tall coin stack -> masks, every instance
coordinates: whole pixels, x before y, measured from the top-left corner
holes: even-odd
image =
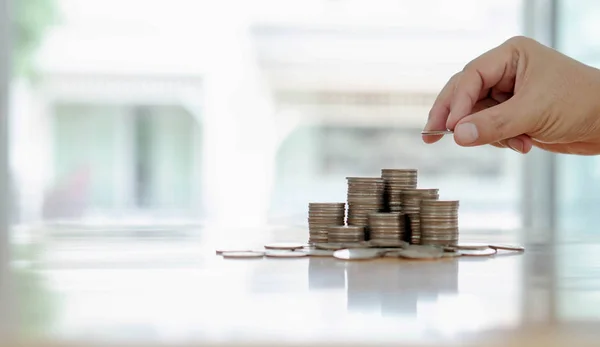
[[[369,214],[369,220],[370,240],[393,240],[395,241],[404,240],[404,233],[405,229],[404,224],[405,219],[403,213],[399,212],[392,212],[388,213],[373,213]]]
[[[404,189],[414,189],[417,185],[417,169],[381,169],[381,176],[385,183],[385,198],[386,210],[393,212],[401,212],[402,208],[401,191]]]
[[[414,189],[403,189],[401,193],[401,197],[403,208],[403,212],[408,216],[408,220],[410,224],[410,244],[421,244],[420,209],[421,200],[427,199],[428,200],[439,200],[439,189]]]
[[[309,230],[309,243],[324,243],[328,242],[328,227],[333,226],[343,226],[345,217],[345,203],[309,203],[309,214],[308,218]]]
[[[420,207],[421,239],[421,244],[428,245],[457,245],[459,236],[458,221],[458,215],[459,201],[426,200],[422,200]]]
[[[368,226],[368,214],[375,212],[380,212],[385,208],[383,196],[384,190],[384,182],[382,178],[368,177],[347,177],[348,191],[347,190],[348,212],[347,225]]]
[[[361,242],[365,240],[365,226],[350,226],[332,226],[328,227],[328,242],[337,243],[350,243]]]

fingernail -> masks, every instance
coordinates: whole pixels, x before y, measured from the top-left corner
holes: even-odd
[[[514,138],[512,138],[507,140],[507,145],[513,150],[521,154],[523,154],[523,149],[524,145],[522,141]]]
[[[472,123],[462,123],[457,125],[454,131],[454,135],[456,139],[460,142],[464,144],[470,144],[474,142],[478,139],[478,132],[476,126]]]

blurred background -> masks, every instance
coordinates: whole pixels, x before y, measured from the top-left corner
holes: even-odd
[[[526,239],[528,229],[555,228],[554,238],[573,239],[596,237],[600,196],[600,160],[595,157],[554,156],[536,151],[526,156],[492,147],[460,148],[448,136],[436,145],[423,145],[420,133],[435,97],[449,77],[478,55],[515,35],[529,35],[589,64],[600,66],[600,3],[590,0],[555,0],[556,12],[548,13],[545,1],[515,0],[405,0],[205,1],[187,0],[14,0],[10,11],[14,25],[10,43],[0,47],[0,54],[12,60],[8,80],[8,143],[0,149],[8,154],[8,183],[11,205],[9,235],[12,261],[34,261],[41,246],[54,264],[71,265],[94,257],[90,247],[101,247],[96,260],[121,259],[111,266],[120,266],[132,248],[112,246],[98,239],[124,237],[142,242],[152,236],[168,240],[193,237],[197,243],[247,230],[247,238],[268,237],[270,228],[288,227],[305,230],[308,201],[345,201],[347,176],[378,176],[382,168],[418,168],[420,188],[439,188],[441,199],[460,199],[460,232],[509,234]],[[149,252],[161,252],[165,243],[148,245]]]

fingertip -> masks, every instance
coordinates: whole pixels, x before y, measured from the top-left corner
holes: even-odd
[[[427,143],[428,144],[432,144],[437,142],[443,137],[440,135],[422,135],[423,142]]]

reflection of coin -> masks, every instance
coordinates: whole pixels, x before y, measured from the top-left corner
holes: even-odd
[[[525,248],[521,246],[511,245],[500,245],[494,244],[496,245],[489,245],[489,248],[496,249],[494,250],[499,250],[516,251],[521,252],[525,251]]]
[[[304,257],[308,254],[302,251],[267,251],[265,254],[266,257],[281,258],[295,258]]]
[[[223,252],[222,254],[223,258],[237,258],[241,259],[244,258],[261,258],[264,256],[264,252],[259,252],[251,251],[249,252]]]
[[[494,249],[489,248],[481,250],[472,250],[466,249],[460,250],[457,252],[464,256],[490,256],[495,254],[498,252]]]
[[[269,243],[271,244],[267,244],[263,247],[266,249],[283,250],[289,250],[300,249],[304,247],[304,244],[300,243]]]
[[[345,249],[339,250],[334,252],[334,257],[338,259],[347,260],[363,260],[379,258],[382,256],[382,251],[375,249]]]

